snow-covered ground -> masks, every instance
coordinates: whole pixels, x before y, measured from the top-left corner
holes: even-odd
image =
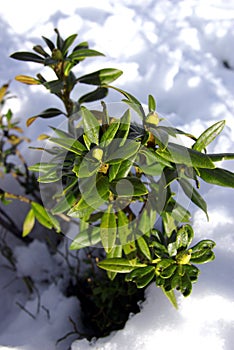
[[[108,0],[28,1],[0,0],[0,44],[1,48],[0,83],[11,80],[11,89],[19,98],[9,102],[17,117],[24,119],[57,103],[45,91],[35,87],[30,88],[13,81],[16,74],[34,74],[38,69],[37,65],[17,62],[10,59],[9,55],[18,50],[26,50],[39,43],[41,35],[54,37],[53,28],[58,27],[63,36],[79,32],[79,41],[88,40],[94,49],[104,52],[106,56],[83,66],[81,74],[103,67],[115,67],[123,70],[124,74],[115,84],[128,91],[145,104],[149,92],[156,97],[159,112],[168,118],[170,123],[198,135],[202,130],[218,120],[226,119],[226,127],[222,134],[209,149],[213,152],[233,152],[234,146],[234,0],[126,0],[113,1]],[[192,295],[187,299],[179,298],[179,311],[175,311],[159,290],[153,284],[148,288],[141,312],[130,318],[124,329],[91,344],[86,340],[74,341],[71,350],[141,350],[150,350],[158,347],[168,349],[232,350],[234,341],[234,254],[234,191],[202,184],[201,191],[207,200],[210,219],[209,223],[202,212],[194,210],[194,228],[197,239],[210,238],[217,242],[215,262],[202,266],[198,284],[194,286]],[[43,242],[35,241],[28,247],[22,247],[11,241],[16,260],[17,274],[0,266],[0,313],[0,350],[66,350],[75,338],[71,337],[56,345],[56,341],[73,329],[69,318],[79,321],[79,302],[74,297],[66,298],[62,292],[62,279],[66,278],[66,265],[61,255],[56,254],[52,258]],[[40,298],[31,296],[21,276],[30,276],[39,290]],[[42,124],[36,124],[26,132],[33,138],[41,133]],[[112,93],[108,96],[108,102],[119,101],[119,95]],[[234,162],[222,165],[234,171]]]

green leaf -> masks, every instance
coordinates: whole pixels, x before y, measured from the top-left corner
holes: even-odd
[[[124,252],[127,258],[130,262],[133,265],[136,261],[136,248],[135,239],[133,236],[132,232],[129,227],[129,221],[125,213],[121,210],[119,210],[118,213],[118,237],[122,246]]]
[[[124,73],[123,72],[117,69],[111,68],[105,68],[107,69],[102,69],[94,72],[90,74],[85,75],[77,79],[78,82],[86,84],[97,85],[107,85],[114,81],[115,80],[120,76]]]
[[[140,147],[140,143],[132,140],[128,140],[128,142],[126,142],[124,146],[118,148],[118,143],[115,144],[115,151],[113,151],[113,148],[107,148],[107,155],[105,159],[105,162],[111,164],[115,164],[127,159],[128,159],[135,155],[138,151]]]
[[[164,165],[162,165],[161,160],[171,167],[170,163],[165,161],[160,157],[159,161],[159,156],[154,152],[146,148],[143,149],[141,149],[137,156],[136,161],[137,166],[147,175],[156,176],[161,175]]]
[[[128,176],[119,180],[113,181],[111,184],[111,189],[113,193],[121,197],[141,196],[142,196],[148,193],[147,189],[140,179],[133,177]]]
[[[153,279],[155,276],[155,271],[154,267],[151,266],[151,271],[148,272],[148,274],[144,274],[143,276],[138,277],[135,281],[135,282],[137,286],[137,288],[143,288],[147,286]],[[142,267],[141,269],[143,269]]]
[[[162,287],[162,291],[163,291],[165,295],[171,303],[177,310],[178,308],[178,306],[176,298],[173,290],[167,291]]]
[[[178,181],[187,197],[191,199],[191,201],[204,211],[208,220],[207,205],[205,201],[201,196],[194,188],[188,180],[180,178]]]
[[[121,258],[122,256],[122,246],[118,246],[114,247],[108,254],[107,252],[107,258]],[[107,274],[110,280],[114,280],[115,276],[116,278],[117,272],[115,272],[107,271]]]
[[[54,143],[65,149],[78,155],[81,155],[84,150],[86,150],[85,146],[82,144],[77,140],[73,138],[66,137],[61,138],[57,138],[51,137],[49,140],[49,141]]]
[[[167,279],[171,277],[172,277],[172,276],[176,270],[177,269],[177,265],[175,264],[171,264],[171,265],[164,269],[160,274],[161,277],[165,279]]]
[[[173,162],[177,164],[184,164],[191,167],[204,168],[208,168],[212,169],[216,167],[215,166],[211,159],[210,155],[207,155],[191,149],[187,148],[183,146],[172,143],[168,143],[168,145],[166,149],[158,149],[156,152],[165,159],[169,161]]]
[[[78,102],[81,103],[79,104],[86,103],[96,101],[102,99],[103,99],[107,96],[108,92],[108,89],[104,87],[98,87],[98,88],[91,92],[86,94],[79,98]]]
[[[126,273],[130,272],[137,267],[143,267],[148,266],[145,264],[136,262],[133,266],[129,260],[122,258],[113,258],[109,259],[106,259],[98,263],[98,265],[99,267],[108,271],[111,271],[121,273]]]
[[[24,237],[28,235],[32,230],[34,226],[35,222],[35,217],[33,209],[30,209],[28,213],[25,218],[23,225],[23,231],[22,236]]]
[[[234,173],[224,169],[218,168],[214,168],[216,169],[198,169],[199,173],[199,176],[205,181],[212,184],[220,186],[229,187],[234,188]]]
[[[152,260],[151,255],[148,244],[147,243],[145,239],[143,238],[145,237],[139,236],[141,237],[137,238],[137,243],[139,248],[142,253],[147,259],[151,261]]]
[[[128,100],[122,100],[125,102],[129,104],[137,113],[141,118],[142,119],[144,119],[145,115],[144,109],[143,108],[141,104],[134,96],[127,92],[121,89],[117,88],[113,86],[108,85],[108,86],[106,87],[111,88],[119,92],[124,95],[127,99]]]
[[[194,150],[201,151],[205,149],[221,132],[223,129],[225,125],[225,121],[224,120],[216,123],[204,131],[199,137],[192,147]]]
[[[32,209],[36,219],[37,219],[40,224],[49,229],[52,229],[54,226],[52,222],[51,218],[48,214],[46,210],[43,206],[38,203],[34,202],[32,202]]]
[[[207,251],[202,255],[201,256],[196,258],[194,257],[190,259],[190,261],[196,264],[203,264],[214,260],[215,258],[215,254],[210,250],[208,251]]]
[[[165,232],[168,237],[170,237],[172,233],[176,228],[177,226],[173,217],[170,212],[163,211],[161,214],[162,219],[163,221],[163,225]]]
[[[61,50],[64,56],[65,55],[66,55],[67,52],[69,48],[73,43],[75,40],[77,36],[77,34],[74,34],[70,36],[64,40]]]
[[[22,61],[28,61],[33,62],[40,63],[44,64],[44,58],[36,54],[28,52],[17,52],[10,55],[11,58]]]
[[[82,106],[81,109],[83,126],[84,128],[84,132],[91,142],[97,145],[99,144],[99,132],[100,126],[97,119],[96,118],[93,114],[92,112],[91,112],[86,108]]]
[[[111,250],[114,246],[116,241],[117,229],[116,218],[111,205],[109,205],[108,209],[104,213],[101,220],[100,227],[100,232],[102,244],[104,248],[107,253],[111,251]]]
[[[156,103],[154,97],[151,95],[149,95],[148,98],[148,106],[149,112],[154,112],[156,109]]]
[[[83,60],[88,57],[103,56],[104,56],[104,54],[95,50],[88,49],[82,48],[81,49],[73,51],[68,57],[70,60],[77,62],[75,61],[79,61]]]
[[[176,248],[178,249],[182,247],[187,248],[191,243],[193,239],[194,235],[194,233],[192,227],[189,225],[183,225],[178,231],[176,235]]]
[[[64,196],[53,208],[51,211],[53,215],[63,213],[72,208],[75,203],[77,199],[72,192],[70,192]]]
[[[169,139],[169,134],[159,127],[154,127],[150,126],[146,128],[148,129],[147,130],[151,132],[154,136],[156,140],[156,142],[163,150],[167,147]]]
[[[44,111],[37,115],[36,116],[36,117],[47,118],[52,118],[62,114],[65,115],[64,112],[56,108],[49,108],[45,110]]]
[[[217,162],[227,160],[234,160],[234,153],[222,153],[218,154],[208,154],[209,158],[214,162]]]
[[[52,41],[49,39],[43,36],[42,37],[42,38],[46,43],[49,48],[50,48],[51,52],[52,52],[55,47]]]
[[[71,250],[76,250],[81,249],[85,247],[89,247],[94,246],[100,242],[101,240],[100,233],[100,229],[99,227],[91,226],[89,228],[80,232],[74,239],[69,248]]]
[[[103,148],[107,147],[112,141],[114,138],[119,128],[120,122],[121,121],[117,120],[115,121],[109,125],[107,129],[102,136],[101,139],[100,143]]]
[[[182,276],[181,281],[180,289],[184,297],[186,297],[190,295],[192,291],[192,284],[189,277],[187,273],[186,273]]]
[[[131,123],[131,114],[129,109],[127,109],[124,113],[122,117],[121,117],[119,121],[120,121],[119,129],[117,133],[116,138],[121,140],[119,145],[120,147],[123,146],[127,139],[129,134]]]
[[[58,168],[58,164],[54,163],[37,163],[33,165],[28,167],[29,170],[35,172],[46,173],[50,170],[56,168]]]

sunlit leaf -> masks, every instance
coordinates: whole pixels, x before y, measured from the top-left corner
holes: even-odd
[[[223,129],[225,125],[225,121],[224,120],[216,123],[204,131],[199,137],[192,147],[194,150],[201,151],[205,149],[221,132]]]
[[[32,230],[34,226],[35,222],[35,215],[33,209],[30,209],[28,213],[25,218],[23,225],[23,231],[22,236],[24,237],[28,235]]]

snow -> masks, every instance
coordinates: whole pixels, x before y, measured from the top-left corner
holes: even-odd
[[[34,64],[26,64],[9,59],[9,55],[15,51],[30,49],[40,41],[41,35],[53,37],[53,28],[58,27],[63,36],[79,32],[79,39],[89,41],[92,47],[105,53],[106,57],[91,61],[82,67],[79,75],[103,67],[115,67],[123,70],[124,74],[115,84],[135,95],[142,103],[146,103],[149,92],[156,97],[159,112],[168,118],[170,123],[197,135],[210,125],[225,118],[226,126],[221,136],[208,149],[212,152],[233,152],[234,138],[234,54],[232,49],[234,40],[234,0],[149,0],[145,1],[121,0],[117,2],[110,0],[96,1],[92,0],[68,1],[59,0],[34,2],[26,0],[16,1],[10,0],[6,1],[0,0],[1,59],[0,74],[1,83],[11,80],[11,91],[20,98],[9,101],[16,116],[24,123],[26,117],[51,106],[61,105],[37,86],[30,88],[13,81],[16,74],[36,74],[38,66]],[[56,350],[66,350],[73,341],[72,350],[114,350],[119,349],[150,350],[157,346],[166,349],[198,349],[232,350],[234,340],[234,302],[233,293],[234,279],[233,190],[213,187],[202,183],[201,192],[207,201],[210,221],[206,222],[204,213],[194,209],[194,227],[196,239],[209,238],[217,241],[215,262],[202,266],[198,284],[194,285],[192,296],[187,299],[179,297],[179,311],[174,310],[159,289],[152,285],[146,290],[146,299],[139,314],[131,316],[124,329],[113,333],[109,336],[90,343],[86,340],[76,340],[76,334],[56,345],[57,340],[73,330],[69,317],[79,323],[80,306],[77,298],[64,296],[62,280],[67,278],[68,268],[61,256],[50,254],[46,245],[37,239],[27,247],[10,242],[16,259],[17,273],[2,267],[5,262],[0,254],[1,273],[0,278],[1,297],[0,302],[1,317],[0,324],[0,350]],[[44,125],[37,121],[26,133],[33,138],[43,132]],[[40,301],[36,293],[31,294],[23,280],[24,276],[34,281],[36,289],[40,291]],[[108,96],[107,102],[120,101],[120,96],[113,92]],[[223,166],[234,171],[234,163],[222,162]],[[222,62],[227,62],[232,69],[225,68]],[[34,162],[34,155],[28,154]]]

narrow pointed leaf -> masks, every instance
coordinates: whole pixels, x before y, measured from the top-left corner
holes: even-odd
[[[98,87],[98,88],[91,92],[84,95],[80,97],[78,102],[81,103],[79,104],[86,103],[96,101],[102,99],[103,99],[107,96],[108,92],[108,89],[104,87]]]
[[[205,201],[201,196],[195,189],[191,184],[190,182],[185,179],[180,178],[178,181],[187,197],[191,199],[191,201],[204,211],[208,220],[207,205]]]
[[[110,259],[106,259],[98,263],[98,266],[103,269],[110,271],[121,273],[126,273],[130,272],[134,269],[138,267],[143,267],[148,266],[145,264],[136,262],[133,266],[130,261],[126,259],[122,258],[112,258]]]
[[[187,165],[191,167],[204,168],[208,168],[212,169],[216,167],[212,161],[212,158],[205,154],[188,148],[183,146],[172,143],[168,143],[168,145],[166,149],[161,150],[161,149],[157,150],[157,153],[165,159],[169,161],[173,162],[177,164],[183,164]]]
[[[201,151],[205,149],[221,132],[223,129],[225,125],[225,121],[224,120],[216,123],[203,132],[199,137],[192,147],[194,150]]]
[[[214,168],[216,169],[199,169],[199,175],[203,180],[207,182],[215,185],[229,187],[234,188],[234,173],[224,169],[218,168]]]
[[[147,259],[151,261],[151,255],[148,245],[145,240],[144,237],[140,236],[142,237],[137,238],[137,243],[139,248],[142,253]]]
[[[110,252],[111,250],[114,246],[116,241],[117,227],[116,221],[115,214],[112,210],[112,206],[109,206],[107,210],[108,211],[105,211],[102,217],[100,227],[100,232],[102,244],[106,252]]]
[[[40,80],[34,78],[29,76],[23,75],[19,75],[15,77],[15,80],[28,85],[37,85],[41,84]]]
[[[107,69],[102,69],[97,71],[90,74],[88,74],[78,78],[77,81],[81,83],[95,85],[107,85],[115,80],[120,76],[124,73],[123,72],[117,69],[111,68],[105,68]]]
[[[85,230],[80,232],[74,239],[69,248],[71,250],[76,250],[81,249],[85,247],[90,247],[94,246],[101,241],[100,232],[100,228],[98,227],[96,227],[92,226],[94,227],[89,227],[89,228]]]
[[[94,115],[88,109],[84,107],[81,107],[82,119],[85,134],[88,137],[91,142],[97,145],[99,144],[99,133],[100,125],[98,121]]]
[[[10,57],[17,60],[26,61],[34,62],[39,63],[44,63],[44,58],[36,54],[28,52],[15,52],[17,53],[13,53]]]
[[[35,215],[33,209],[30,209],[28,213],[25,218],[23,225],[23,231],[22,236],[24,237],[28,235],[32,230],[34,226],[35,222]]]
[[[95,50],[88,49],[82,48],[81,49],[73,51],[72,54],[69,55],[68,58],[73,61],[79,61],[83,60],[88,57],[103,56],[104,56],[104,54]]]

